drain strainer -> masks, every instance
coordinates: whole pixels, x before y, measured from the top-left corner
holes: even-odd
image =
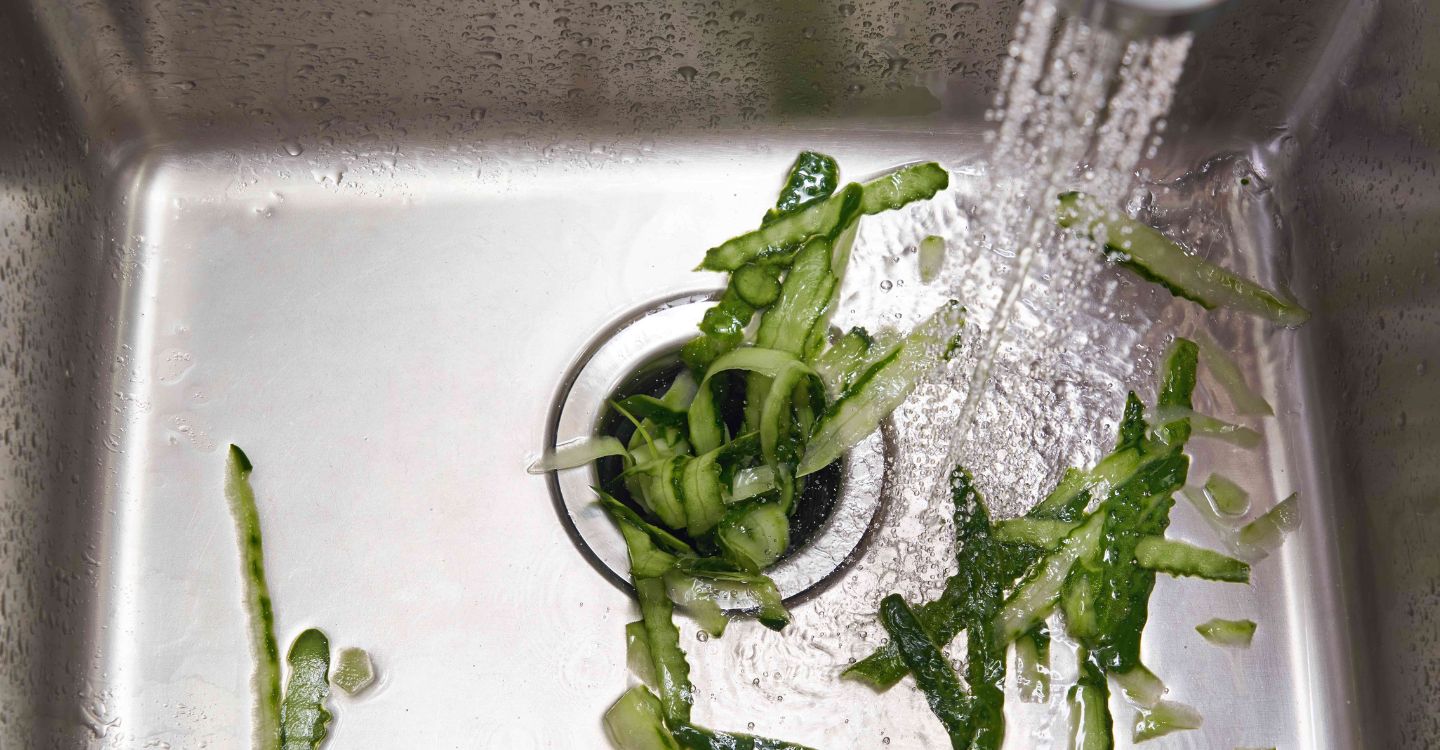
[[[716,295],[698,292],[665,299],[629,315],[603,330],[589,345],[567,375],[553,405],[546,435],[546,450],[562,441],[595,433],[608,417],[607,401],[617,396],[635,392],[643,382],[657,382],[662,375],[678,372],[677,350],[697,334],[697,325]],[[878,517],[882,502],[886,446],[885,437],[878,431],[853,448],[821,481],[811,482],[801,506],[825,510],[794,522],[791,551],[767,571],[786,600],[815,590],[854,559]],[[603,574],[622,587],[628,587],[628,559],[622,535],[596,501],[593,488],[602,481],[594,463],[585,466],[548,473],[547,479],[558,511],[578,547]]]

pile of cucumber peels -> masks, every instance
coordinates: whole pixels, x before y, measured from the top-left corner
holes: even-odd
[[[1115,448],[1090,470],[1070,469],[1053,492],[1022,517],[994,523],[968,472],[958,466],[951,477],[959,568],[938,599],[913,609],[894,593],[881,602],[880,617],[891,642],[847,669],[844,674],[884,691],[911,672],[957,748],[996,749],[1004,742],[1005,650],[1014,642],[1022,699],[1048,701],[1049,619],[1058,610],[1067,635],[1078,645],[1078,680],[1069,692],[1072,749],[1093,750],[1113,747],[1113,727],[1109,709],[1110,679],[1139,711],[1132,736],[1136,742],[1200,726],[1200,715],[1188,706],[1163,699],[1166,687],[1140,660],[1140,646],[1156,572],[1233,583],[1249,583],[1250,565],[1240,559],[1164,537],[1174,494],[1186,484],[1189,461],[1183,451],[1192,434],[1189,417],[1153,418],[1167,413],[1188,412],[1196,380],[1198,346],[1181,337],[1167,351],[1151,420],[1134,392],[1127,399]],[[1248,645],[1255,623],[1214,620],[1197,628],[1206,638],[1225,645]],[[1293,496],[1242,528],[1233,538],[1256,538],[1279,522],[1293,528]],[[940,651],[962,631],[966,637],[964,685]]]
[[[249,479],[254,467],[244,451],[232,443],[227,450],[225,492],[242,555],[244,601],[251,649],[258,661],[250,678],[254,701],[253,747],[259,750],[315,750],[325,741],[332,715],[326,706],[330,691],[331,646],[326,634],[317,628],[307,628],[295,638],[286,654],[289,676],[283,691],[278,642],[274,628],[274,610],[266,578],[260,520],[254,490]],[[359,648],[341,650],[341,662],[334,683],[348,694],[358,693],[374,681],[373,667],[367,654]]]
[[[781,741],[705,729],[690,722],[694,690],[673,614],[677,605],[712,637],[722,636],[732,611],[744,608],[770,629],[781,630],[790,622],[779,591],[764,573],[790,550],[790,525],[807,480],[876,430],[932,369],[955,353],[964,310],[951,301],[905,336],[859,329],[833,337],[829,322],[861,217],[929,198],[948,184],[948,174],[933,162],[907,166],[871,182],[838,187],[838,168],[832,158],[807,151],[796,160],[778,200],[755,230],[709,249],[699,269],[728,272],[728,284],[680,354],[684,369],[662,390],[612,402],[626,429],[564,444],[531,467],[539,472],[580,466],[603,457],[619,457],[624,469],[595,492],[625,538],[641,619],[625,627],[629,667],[640,680],[605,713],[605,728],[620,750],[801,747]],[[952,476],[958,569],[938,599],[913,608],[896,594],[882,600],[879,617],[891,641],[843,673],[883,691],[911,673],[957,748],[999,748],[1003,742],[1006,653],[1014,643],[1022,699],[1049,700],[1050,616],[1056,613],[1079,650],[1079,679],[1069,691],[1072,748],[1111,748],[1110,681],[1139,709],[1133,735],[1136,742],[1200,724],[1198,712],[1164,698],[1165,686],[1140,660],[1140,645],[1156,573],[1247,584],[1252,562],[1271,550],[1297,522],[1293,496],[1256,520],[1222,536],[1236,557],[1165,538],[1174,493],[1185,487],[1189,465],[1184,446],[1193,434],[1253,447],[1259,433],[1195,412],[1191,400],[1202,356],[1245,413],[1262,413],[1229,361],[1211,347],[1180,338],[1166,355],[1154,409],[1129,394],[1114,450],[1089,470],[1070,469],[1053,492],[1021,518],[994,522],[968,472],[957,466]],[[1142,223],[1100,209],[1087,195],[1061,195],[1058,223],[1097,240],[1108,259],[1206,308],[1227,307],[1289,325],[1304,323],[1309,313],[1257,284],[1198,258]],[[1215,620],[1196,629],[1219,644],[1248,645],[1254,623]],[[958,675],[941,649],[963,632],[967,657]]]
[[[831,157],[805,151],[797,159],[774,207],[766,212],[759,228],[708,250],[700,269],[729,273],[727,286],[701,320],[699,335],[680,350],[683,369],[659,395],[633,395],[610,404],[628,427],[545,456],[538,466],[544,470],[584,464],[601,456],[620,456],[624,469],[596,494],[623,534],[642,619],[626,627],[630,667],[644,684],[628,691],[605,714],[606,731],[621,750],[680,748],[796,748],[789,743],[704,729],[691,723],[693,688],[673,617],[676,605],[694,618],[709,637],[722,636],[732,610],[747,609],[765,626],[780,631],[790,622],[777,587],[764,573],[791,549],[790,519],[800,510],[805,482],[869,435],[905,400],[927,373],[954,353],[964,313],[957,303],[947,303],[906,335],[857,329],[832,337],[830,322],[861,217],[927,199],[948,185],[948,172],[932,162],[906,166],[869,182],[838,187],[838,166]]]

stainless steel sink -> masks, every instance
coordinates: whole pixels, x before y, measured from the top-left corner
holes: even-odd
[[[281,640],[312,624],[374,654],[382,680],[368,696],[336,699],[332,748],[603,748],[598,716],[626,685],[622,628],[634,606],[571,542],[544,481],[524,474],[563,379],[595,335],[657,300],[712,290],[718,280],[689,272],[705,247],[752,224],[797,149],[828,150],[855,177],[915,159],[938,159],[961,174],[983,151],[984,116],[1018,9],[1014,2],[576,3],[0,0],[0,693],[0,748],[241,748],[249,743],[248,671],[237,545],[221,492],[224,444],[242,444],[254,461]],[[1296,333],[1220,318],[1216,331],[1248,345],[1245,364],[1277,403],[1264,451],[1244,458],[1202,447],[1197,472],[1234,461],[1269,483],[1259,497],[1300,490],[1306,525],[1243,593],[1187,582],[1161,583],[1146,654],[1180,696],[1207,714],[1206,728],[1157,740],[1153,747],[1428,748],[1440,746],[1440,259],[1439,23],[1429,0],[1252,0],[1198,32],[1161,153],[1147,165],[1160,201],[1199,200],[1227,221],[1228,261],[1295,291],[1316,317]],[[720,641],[686,640],[697,669],[699,719],[827,747],[933,748],[942,736],[909,683],[880,698],[834,675],[879,640],[874,601],[889,589],[933,585],[936,573],[906,581],[907,563],[947,557],[943,533],[913,525],[927,510],[891,497],[884,530],[840,579],[796,606],[796,625],[782,637],[741,622]],[[1202,318],[1098,265],[1092,288],[1109,290],[1135,312],[1104,324],[1125,363]],[[1201,618],[1245,612],[1262,622],[1255,649],[1229,656],[1185,634]],[[1017,714],[1010,746],[1046,746],[1059,729]],[[1145,366],[1105,372],[1100,392],[1148,383]],[[869,247],[903,256],[904,231],[877,222]],[[1077,452],[1093,450],[1108,410],[1074,439]],[[1199,538],[1204,528],[1177,509],[1177,529]],[[989,491],[1006,500],[1005,475],[991,468]]]

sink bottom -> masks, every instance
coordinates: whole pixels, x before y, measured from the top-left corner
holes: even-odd
[[[924,288],[914,275],[913,245],[923,233],[961,231],[984,188],[974,135],[792,130],[608,143],[601,150],[559,147],[528,162],[419,146],[388,156],[334,150],[154,153],[136,170],[115,270],[123,291],[115,353],[104,528],[95,677],[84,699],[87,720],[106,746],[245,747],[250,719],[240,560],[222,491],[225,444],[240,444],[252,460],[279,637],[285,644],[307,626],[322,627],[337,647],[360,646],[372,653],[381,679],[363,698],[334,698],[333,747],[604,748],[599,716],[626,686],[623,625],[637,616],[629,597],[586,563],[557,519],[545,481],[523,470],[545,442],[549,408],[565,373],[596,330],[650,300],[714,290],[720,277],[691,272],[706,246],[755,225],[798,149],[832,152],[851,176],[916,159],[937,159],[955,171],[955,187],[903,216],[867,218],[836,324],[911,324],[927,300],[959,295],[982,328],[1007,260],[986,250],[951,243],[957,288]],[[1318,484],[1306,407],[1311,358],[1297,338],[1220,315],[1209,324],[1243,350],[1243,364],[1277,406],[1262,450],[1248,455],[1197,442],[1192,478],[1218,469],[1246,482],[1260,505],[1300,490],[1307,525],[1279,554],[1259,565],[1251,587],[1161,579],[1154,596],[1144,658],[1173,691],[1208,717],[1204,728],[1146,746],[1328,748],[1349,716],[1336,700],[1342,633],[1317,626],[1335,619],[1324,507],[1336,499]],[[740,620],[720,639],[701,640],[688,620],[680,626],[698,690],[696,721],[824,747],[927,748],[948,743],[909,682],[880,697],[837,673],[883,641],[873,613],[885,593],[932,598],[952,566],[948,510],[901,480],[934,474],[937,442],[950,437],[938,414],[954,393],[929,386],[897,414],[882,525],[862,557],[829,587],[797,605],[785,635]],[[1066,355],[1041,360],[1029,336],[1013,335],[964,456],[1002,516],[1020,512],[1068,461],[1092,460],[1108,440],[1126,388],[1150,395],[1153,362],[1169,333],[1194,329],[1204,318],[1097,262]],[[1008,747],[1063,746],[1063,712],[1014,702]],[[1251,617],[1261,623],[1253,649],[1230,653],[1201,642],[1192,627],[1212,617]],[[1015,331],[1043,330],[1057,291],[1039,276]],[[1177,506],[1174,536],[1209,544],[1202,520]],[[1261,259],[1279,248],[1247,225],[1229,231],[1258,238]]]

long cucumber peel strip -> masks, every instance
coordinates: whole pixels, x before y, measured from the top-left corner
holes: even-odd
[[[1251,645],[1257,626],[1255,622],[1247,619],[1239,620],[1231,620],[1215,618],[1196,626],[1196,631],[1208,641],[1216,645],[1232,647],[1247,648]]]
[[[1062,540],[1080,525],[1074,522],[1068,522],[1041,518],[1021,517],[998,522],[994,532],[997,539],[1006,542],[1027,544],[1047,550],[1057,549]]]
[[[327,725],[332,717],[324,705],[329,693],[330,648],[328,640],[321,630],[311,628],[302,632],[291,645],[287,657],[290,673],[282,706],[282,718],[283,750],[315,750],[327,737]]]
[[[669,461],[662,463],[652,478],[649,490],[642,499],[648,502],[650,510],[664,523],[671,528],[678,529],[686,528],[688,524],[685,504],[682,497],[684,469],[694,459],[687,455],[677,455]]]
[[[663,550],[657,542],[657,538],[646,529],[647,525],[632,511],[608,496],[602,495],[602,503],[617,525],[626,544],[632,576],[651,578],[659,577],[675,567],[678,559],[676,554]]]
[[[796,256],[773,306],[761,316],[756,332],[754,344],[758,347],[785,351],[807,361],[815,331],[825,329],[840,285],[840,276],[848,259],[857,224],[853,221],[840,230],[841,238],[836,242],[825,236],[818,236],[809,240]],[[753,372],[746,382],[746,429],[762,428],[764,416],[761,411],[765,393],[775,394],[770,377]]]
[[[254,492],[248,479],[254,467],[239,446],[230,445],[227,457],[225,492],[230,511],[235,524],[243,560],[245,608],[248,616],[250,645],[256,657],[256,665],[250,681],[255,698],[253,744],[257,750],[275,750],[281,746],[281,684],[278,643],[275,635],[273,610],[265,574],[261,533]]]
[[[1015,667],[1017,684],[1022,702],[1030,703],[1047,703],[1050,698],[1051,673],[1049,655],[1050,635],[1047,627],[1042,623],[1015,640]]]
[[[1073,522],[1075,513],[1068,512],[1073,509],[1083,512],[1083,504],[1093,497],[1105,497],[1117,485],[1134,474],[1142,464],[1141,451],[1134,447],[1127,447],[1112,452],[1089,470],[1072,469],[1066,473],[1058,486],[1026,516],[1039,519],[1061,519]],[[1080,501],[1080,507],[1075,508],[1076,501]]]
[[[727,505],[734,505],[761,494],[768,492],[776,487],[776,478],[773,468],[766,466],[757,466],[739,470],[734,476],[730,491],[725,495],[724,500]]]
[[[686,530],[691,537],[698,537],[708,532],[718,524],[725,512],[724,491],[720,477],[720,468],[716,461],[724,450],[723,446],[706,453],[686,463],[681,476],[682,493],[681,498],[686,518]]]
[[[1067,696],[1070,712],[1070,750],[1113,750],[1114,744],[1112,718],[1109,709],[1109,689],[1103,673],[1089,661],[1088,655],[1082,649],[1079,655],[1080,675],[1076,684],[1072,686]]]
[[[597,495],[597,501],[618,523],[623,522],[643,532],[649,539],[651,544],[674,556],[695,556],[694,550],[687,544],[667,531],[647,522],[636,512],[609,494],[597,488],[593,488]]]
[[[811,750],[811,748],[788,742],[745,734],[715,731],[688,724],[678,724],[673,729],[673,734],[683,750]]]
[[[829,407],[811,435],[796,471],[796,477],[803,477],[827,466],[876,430],[884,419],[903,403],[928,373],[938,364],[949,359],[958,345],[958,333],[964,321],[964,308],[952,300],[944,305],[907,336],[899,346],[856,378],[852,387]]]
[[[823,305],[818,316],[813,320],[806,344],[805,355],[807,361],[812,361],[822,348],[829,335],[831,318],[838,303],[843,280],[851,258],[859,227],[858,217],[842,227],[832,240],[832,252],[830,264],[830,273],[831,279],[829,299]]]
[[[929,199],[949,185],[949,173],[935,162],[923,162],[906,166],[863,184],[863,198],[860,212],[869,215],[899,208],[916,201]]]
[[[647,686],[654,687],[658,685],[654,664],[650,652],[650,644],[643,620],[627,623],[625,628],[627,665],[631,672]]]
[[[880,620],[895,644],[905,664],[914,675],[932,711],[945,727],[956,750],[966,750],[970,747],[971,725],[968,707],[969,700],[953,667],[937,645],[923,629],[913,610],[898,594],[891,594],[883,599],[880,606]]]
[[[1003,688],[997,685],[1004,676],[1004,644],[996,644],[992,633],[997,613],[1003,602],[1003,591],[1009,588],[1042,553],[1038,549],[997,539],[987,510],[969,472],[958,466],[950,476],[957,547],[957,573],[949,578],[940,597],[916,608],[916,615],[928,635],[937,643],[949,643],[962,631],[967,631],[967,668],[965,676],[974,699],[973,713],[976,746],[982,748],[998,745],[1003,735]],[[863,681],[882,692],[900,681],[909,671],[892,641],[847,669],[842,676]]]
[[[584,437],[568,441],[556,446],[554,451],[545,453],[526,468],[529,474],[539,474],[582,466],[604,457],[613,456],[629,456],[626,447],[616,438],[609,435],[599,437]]]
[[[707,251],[704,260],[696,270],[733,271],[750,262],[785,262],[791,259],[802,243],[814,236],[832,234],[860,211],[865,190],[860,185],[852,183],[828,199],[816,202],[798,211],[786,215],[758,229],[731,239]]]
[[[783,216],[757,230],[738,236],[708,251],[698,270],[732,271],[749,262],[778,260],[783,262],[807,239],[816,235],[829,235],[849,221],[856,211],[867,215],[902,207],[912,202],[930,198],[949,185],[949,173],[932,161],[904,167],[862,185],[850,184],[826,200],[811,203],[802,209]]]
[[[840,280],[830,272],[834,244],[827,238],[822,236],[810,239],[798,253],[782,285],[778,299],[762,316],[755,337],[756,346],[789,352],[799,357],[804,353],[808,337],[816,321],[820,319],[828,307],[833,286]]]
[[[1143,568],[1179,577],[1193,577],[1222,582],[1249,583],[1251,567],[1245,562],[1214,551],[1194,546],[1184,542],[1156,537],[1148,537],[1140,540],[1136,547],[1135,558],[1138,565]]]
[[[808,375],[815,372],[789,352],[755,347],[743,347],[721,356],[713,362],[700,383],[698,392],[690,407],[688,416],[691,442],[697,452],[702,454],[720,447],[724,442],[724,428],[717,409],[710,383],[715,375],[730,370],[744,370],[759,373],[773,379],[778,378],[794,368]]]
[[[657,577],[635,577],[633,581],[639,603],[658,684],[660,702],[666,720],[672,722],[689,722],[694,690],[689,675],[689,663],[679,645],[680,634],[673,622],[673,607],[663,580]]]
[[[1007,599],[996,619],[995,633],[998,645],[1008,644],[1041,622],[1053,612],[1066,579],[1073,565],[1083,556],[1093,556],[1099,548],[1105,515],[1097,512],[1063,539],[1058,549],[1045,557]]]
[[[1154,444],[1148,443],[1141,447],[1148,452],[1181,450],[1191,435],[1193,419],[1193,393],[1197,382],[1198,348],[1191,340],[1177,337],[1168,347],[1161,364],[1160,380],[1155,408],[1152,414],[1152,435]]]
[[[607,734],[616,750],[680,750],[680,746],[664,724],[661,702],[644,686],[635,686],[625,693],[604,713],[603,724]]]
[[[687,424],[685,409],[672,406],[660,398],[642,394],[636,394],[628,397],[616,403],[616,406],[621,407],[631,415],[643,420],[649,420],[650,424],[672,428],[685,428]]]
[[[1063,228],[1074,228],[1096,240],[1103,230],[1104,253],[1145,279],[1162,285],[1174,295],[1193,301],[1208,309],[1225,307],[1290,326],[1299,326],[1309,320],[1309,312],[1294,302],[1286,301],[1251,281],[1189,253],[1155,229],[1115,212],[1102,208],[1094,198],[1078,192],[1070,192],[1059,196],[1058,221]]]
[[[1256,448],[1262,441],[1262,435],[1253,429],[1232,423],[1185,408],[1163,406],[1156,409],[1151,419],[1158,424],[1165,424],[1183,420],[1188,420],[1194,435],[1219,440],[1247,449]]]
[[[1155,572],[1139,567],[1134,561],[1135,547],[1145,537],[1163,534],[1169,523],[1168,514],[1174,502],[1170,495],[1184,484],[1189,459],[1183,454],[1175,453],[1153,462],[1138,475],[1133,487],[1124,487],[1107,501],[1108,515],[1102,534],[1101,562],[1089,592],[1097,626],[1095,638],[1088,640],[1075,634],[1082,645],[1091,645],[1095,661],[1108,671],[1126,671],[1139,663],[1140,642],[1148,614],[1149,598],[1154,585]]]
[[[787,437],[791,403],[808,401],[812,404],[823,404],[823,385],[813,370],[802,365],[788,369],[772,379],[762,407],[760,419],[760,437],[763,457],[770,466],[777,467],[782,463],[782,441]],[[791,446],[786,446],[785,462],[789,463],[797,451]],[[807,380],[814,388],[801,388]],[[800,399],[795,398],[798,391],[801,395]]]
[[[688,371],[682,370],[675,378],[667,390],[661,397],[661,402],[672,409],[683,411],[688,409],[697,392],[698,384],[693,375]]]
[[[710,636],[718,638],[722,636],[730,620],[717,601],[716,593],[713,586],[703,579],[681,573],[675,569],[665,573],[663,578],[670,599],[679,606],[699,624],[700,628]]]
[[[740,506],[728,513],[717,529],[716,539],[726,559],[748,572],[758,573],[777,561],[789,546],[790,536],[789,517],[779,502],[764,502],[746,506]]]
[[[865,329],[857,327],[851,329],[830,347],[814,359],[812,365],[826,385],[827,391],[833,396],[837,396],[847,390],[855,378],[866,364],[873,340]]]
[[[1133,477],[1114,489],[1099,506],[1105,518],[1099,552],[1075,570],[1065,585],[1064,604],[1069,632],[1087,651],[1096,667],[1113,673],[1130,671],[1139,664],[1140,645],[1156,574],[1135,564],[1135,548],[1143,538],[1162,535],[1169,526],[1169,512],[1174,503],[1171,495],[1184,486],[1190,461],[1182,451],[1191,429],[1187,419],[1160,420],[1153,432],[1156,440],[1141,442],[1144,461]],[[1163,362],[1157,402],[1161,408],[1189,408],[1196,380],[1197,355],[1194,343],[1182,338],[1172,344]],[[1129,442],[1123,430],[1121,442]]]
[[[1205,331],[1199,331],[1196,337],[1201,360],[1214,379],[1227,394],[1236,412],[1247,415],[1274,416],[1273,407],[1246,382],[1239,366]]]
[[[694,558],[679,561],[677,569],[683,574],[705,582],[711,594],[719,601],[724,601],[726,609],[736,609],[752,613],[763,626],[774,631],[781,631],[790,623],[790,615],[784,606],[777,586],[768,576],[732,570],[717,566],[715,560]]]

